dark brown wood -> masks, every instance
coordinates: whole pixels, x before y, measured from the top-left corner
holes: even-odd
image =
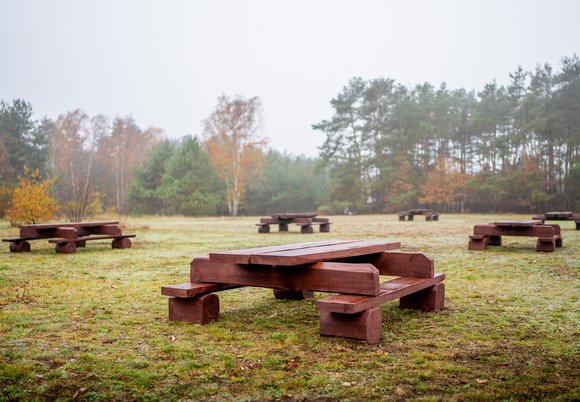
[[[119,236],[105,235],[94,235],[78,237],[73,239],[63,238],[48,239],[48,243],[64,243],[73,241],[90,241],[94,240],[113,239],[118,239],[135,237],[137,235],[131,234],[128,234]]]
[[[112,225],[119,224],[119,221],[94,221],[90,222],[64,222],[58,223],[36,224],[28,224],[20,225],[20,228],[30,228],[43,229],[49,228],[72,227],[76,227],[95,226]]]
[[[524,225],[520,223],[517,225],[504,225],[502,226],[494,224],[478,224],[474,226],[474,235],[495,236],[517,236],[540,237],[552,237],[557,234],[552,225],[542,225],[541,223],[537,224]]]
[[[206,324],[217,320],[220,308],[219,303],[219,297],[213,293],[191,298],[184,298],[170,297],[168,302],[169,306],[169,319],[172,320],[185,321],[200,324]]]
[[[487,239],[488,238],[483,235],[470,235],[469,237],[468,250],[485,250],[487,247]]]
[[[66,241],[68,242],[63,242],[55,244],[55,250],[57,253],[70,254],[75,253],[76,251],[76,242],[72,241]]]
[[[379,275],[392,276],[407,276],[425,278],[430,278],[434,276],[434,258],[424,253],[413,253],[393,252],[389,251],[369,256],[363,261],[373,264],[379,271]]]
[[[285,219],[304,218],[313,218],[317,216],[317,214],[313,212],[299,213],[291,213],[285,212],[283,213],[276,213],[271,215],[272,218],[277,219]]]
[[[400,211],[398,215],[400,221],[405,221],[406,216],[408,221],[413,221],[415,215],[424,215],[426,221],[438,221],[439,213],[435,212],[430,209],[422,209],[416,208],[418,209],[412,209],[405,211]]]
[[[373,308],[385,303],[425,289],[443,281],[446,276],[442,273],[436,273],[433,278],[400,277],[381,283],[379,296],[374,297],[344,294],[331,296],[317,301],[317,307],[320,312],[332,312],[348,314],[352,314]]]
[[[268,247],[216,253],[210,253],[209,257],[212,262],[225,262],[247,264],[293,266],[333,260],[382,252],[388,250],[392,250],[400,247],[400,242],[386,241],[372,241],[368,240],[352,241],[339,241],[300,243],[292,245]]]
[[[324,262],[296,267],[290,269],[286,267],[273,266],[214,263],[207,258],[195,258],[191,264],[190,279],[191,283],[207,282],[251,286],[289,290],[303,290],[371,295],[379,295],[379,272],[372,264],[353,264],[330,262]]]
[[[133,236],[126,235],[122,236],[114,237],[112,241],[111,245],[113,249],[122,249],[131,248],[132,243],[129,237],[135,237]]]
[[[541,220],[503,220],[501,221],[495,221],[491,224],[502,227],[525,227],[538,225],[542,225],[542,224]]]
[[[299,291],[293,290],[273,289],[273,294],[276,299],[287,300],[296,300],[313,299],[313,291]]]
[[[356,314],[344,314],[329,312],[322,312],[320,320],[320,334],[324,336],[330,336],[350,338],[362,340],[366,340],[370,344],[375,344],[380,341],[382,330],[382,320],[380,308],[373,308]]]
[[[316,218],[316,213],[278,213],[270,215],[272,217],[260,218],[260,223],[258,224],[258,233],[270,233],[270,225],[277,224],[280,232],[284,232],[288,231],[288,224],[294,223],[301,226],[301,233],[313,233],[312,225],[320,225],[320,232],[330,232],[330,223],[328,218]]]
[[[193,283],[189,282],[186,283],[162,286],[161,290],[161,294],[165,296],[184,298],[189,298],[204,294],[216,292],[231,289],[242,287],[240,286],[224,284],[200,283]]]
[[[251,248],[238,250],[215,252],[209,253],[209,258],[211,262],[235,263],[242,264],[249,264],[251,260],[251,255],[258,253],[274,252],[291,250],[304,249],[320,246],[336,244],[341,244],[354,243],[354,240],[344,241],[346,240],[322,240],[324,241],[319,241],[299,243]]]
[[[419,309],[426,312],[439,311],[444,308],[444,303],[445,287],[443,283],[438,283],[428,288],[402,297],[401,296],[399,304],[400,308],[413,309]]]
[[[12,252],[29,252],[30,250],[30,243],[26,241],[13,241],[15,242],[11,242],[9,246],[9,250]]]

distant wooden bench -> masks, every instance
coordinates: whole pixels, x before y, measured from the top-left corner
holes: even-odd
[[[516,221],[498,221],[488,224],[478,224],[474,226],[473,235],[469,236],[468,250],[484,250],[489,246],[502,246],[502,236],[520,236],[537,237],[536,250],[539,252],[551,252],[555,251],[556,247],[562,247],[563,241],[559,225],[547,225],[538,220],[520,220]]]
[[[211,253],[208,257],[197,257],[190,264],[190,282],[162,287],[161,294],[169,297],[169,319],[204,324],[217,320],[219,313],[219,297],[214,293],[244,286],[272,288],[277,299],[291,299],[298,300],[311,297],[314,291],[340,293],[317,301],[317,308],[321,312],[320,335],[337,336],[365,340],[371,344],[379,342],[382,331],[382,321],[380,305],[398,298],[400,307],[419,309],[426,311],[440,311],[444,306],[444,274],[435,273],[433,258],[421,253],[403,253],[390,251],[400,247],[399,242],[357,241],[332,240]],[[378,280],[380,275],[397,277],[382,283]]]
[[[547,212],[543,214],[539,214],[532,217],[532,220],[539,220],[543,223],[548,220],[555,221],[559,221],[566,220],[575,222],[575,230],[580,230],[580,214],[569,211],[560,212],[556,212],[552,211],[553,212]]]
[[[113,239],[112,244],[112,248],[131,248],[131,242],[129,238],[136,236],[132,234],[123,234],[118,221],[99,221],[95,222],[81,222],[37,224],[20,225],[20,237],[2,239],[3,242],[10,242],[10,252],[26,252],[30,251],[30,240],[49,239],[49,243],[55,243],[55,251],[59,253],[74,253],[77,247],[85,247],[86,241],[108,239]]]
[[[315,213],[277,213],[268,218],[261,218],[260,223],[256,224],[259,233],[270,233],[270,225],[278,225],[280,232],[288,232],[288,224],[295,224],[301,227],[301,233],[313,233],[313,225],[319,225],[320,232],[330,232],[330,223],[328,218],[317,218]]]
[[[398,217],[399,217],[399,221],[403,221],[407,220],[409,221],[413,221],[415,215],[424,215],[426,221],[439,221],[439,213],[433,211],[429,209],[412,209],[405,211],[400,211]]]

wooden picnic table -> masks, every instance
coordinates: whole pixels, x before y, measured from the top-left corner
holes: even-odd
[[[3,242],[10,242],[10,252],[26,252],[30,251],[30,240],[45,239],[50,239],[48,243],[55,243],[55,249],[57,253],[74,253],[77,247],[86,247],[86,241],[108,239],[112,239],[112,248],[131,248],[131,242],[129,238],[136,236],[132,234],[123,234],[118,221],[95,221],[91,222],[72,222],[40,224],[26,224],[20,226],[20,233],[19,237],[2,239]]]
[[[468,250],[482,250],[486,249],[488,245],[494,246],[498,246],[502,245],[502,236],[520,236],[537,237],[536,251],[554,252],[556,247],[562,247],[562,238],[560,228],[558,225],[543,224],[541,220],[507,220],[505,221],[498,221],[487,224],[478,224],[474,226],[474,232],[469,237]]]
[[[532,217],[532,220],[539,220],[543,223],[548,220],[554,221],[558,221],[567,220],[575,222],[576,230],[580,230],[580,214],[569,211],[550,211],[552,212],[547,212],[543,214],[539,214]]]
[[[278,225],[280,232],[288,232],[288,224],[295,224],[301,227],[301,233],[313,233],[313,225],[319,225],[320,232],[330,232],[330,223],[328,218],[316,218],[317,214],[313,212],[307,212],[305,213],[276,213],[267,218],[261,218],[259,223],[257,224],[259,233],[270,233],[270,225]]]
[[[415,215],[424,215],[426,221],[439,221],[439,213],[435,212],[430,209],[424,209],[418,208],[416,209],[412,209],[399,212],[399,221],[406,221],[406,217],[408,221],[413,221]]]
[[[391,251],[400,248],[400,243],[395,241],[345,240],[330,240],[209,253],[207,257],[197,257],[191,262],[189,282],[175,285],[162,286],[161,294],[169,297],[169,319],[204,324],[217,320],[219,313],[219,299],[215,292],[246,286],[273,288],[276,299],[290,299],[299,300],[313,296],[313,292],[328,292],[337,294],[318,300],[316,304],[321,314],[319,334],[366,340],[370,344],[379,342],[382,331],[381,305],[391,300],[400,299],[400,308],[420,309],[426,311],[440,311],[444,305],[444,274],[434,272],[433,258],[423,253],[405,253]],[[395,277],[380,283],[379,275]]]

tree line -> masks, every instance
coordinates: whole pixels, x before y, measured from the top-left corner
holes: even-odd
[[[159,127],[140,128],[131,117],[90,116],[78,109],[51,119],[34,120],[31,104],[21,99],[0,103],[0,213],[15,210],[9,206],[15,198],[32,200],[25,194],[44,190],[54,197],[62,214],[75,221],[104,210],[116,213],[206,215],[266,214],[281,211],[317,210],[323,213],[381,213],[416,207],[430,207],[445,211],[499,211],[526,212],[552,210],[580,210],[580,61],[576,55],[563,58],[558,72],[546,63],[529,72],[519,68],[510,75],[510,85],[503,86],[491,81],[479,92],[422,84],[408,87],[386,78],[367,80],[353,78],[332,101],[333,116],[312,126],[327,136],[316,159],[268,150],[266,138],[260,135],[261,107],[260,98],[220,97],[213,112],[207,117],[201,134],[168,141]],[[54,210],[56,204],[47,202]]]
[[[329,197],[337,210],[346,208],[365,213],[389,211],[416,206],[428,206],[447,211],[506,211],[519,212],[542,211],[549,209],[580,209],[580,60],[575,56],[562,58],[560,71],[555,72],[549,64],[539,65],[532,71],[524,71],[521,67],[511,74],[509,86],[498,85],[494,80],[478,92],[462,89],[450,90],[444,83],[437,88],[428,83],[410,87],[382,78],[365,81],[354,77],[331,102],[334,112],[332,117],[312,126],[327,135],[320,154],[330,171]]]

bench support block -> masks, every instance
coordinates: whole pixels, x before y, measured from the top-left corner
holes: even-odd
[[[55,247],[55,251],[58,253],[71,254],[76,252],[76,250],[77,246],[75,241],[70,241],[72,242],[67,242],[57,243]]]
[[[30,247],[30,243],[26,241],[22,241],[18,242],[11,242],[9,246],[10,251],[13,252],[29,252],[31,248]]]
[[[206,324],[217,320],[219,313],[219,297],[214,294],[208,294],[197,297],[191,298],[185,298],[169,297],[169,320],[185,321],[200,324]]]
[[[484,236],[480,235],[470,235],[469,237],[468,250],[485,250],[487,247],[487,243],[488,239]]]
[[[125,237],[120,237],[122,238],[117,238],[112,240],[112,248],[117,249],[131,248],[131,241],[130,239]]]
[[[365,340],[370,344],[375,344],[380,341],[382,329],[382,321],[380,308],[376,307],[359,313],[351,314],[347,314],[328,312],[322,312],[320,320],[320,334],[324,336],[329,336],[342,337]]]
[[[399,304],[400,308],[419,309],[426,312],[435,311],[441,311],[444,307],[444,301],[445,287],[443,283],[438,283],[433,286],[415,293],[400,298]]]
[[[313,233],[313,229],[311,225],[302,225],[301,228],[301,233],[306,234],[308,234]]]
[[[554,238],[539,238],[537,239],[536,248],[537,252],[554,252],[556,247],[556,242]]]
[[[269,233],[270,231],[270,226],[267,224],[263,225],[259,225],[258,228],[258,232],[261,233]]]
[[[288,224],[286,223],[280,223],[279,225],[278,223],[279,229],[279,231],[282,232],[287,232],[288,230]]]

